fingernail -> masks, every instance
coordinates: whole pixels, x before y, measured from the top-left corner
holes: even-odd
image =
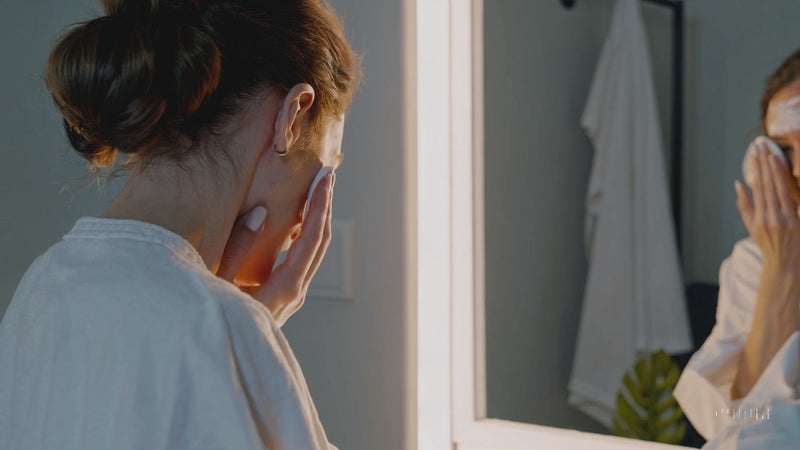
[[[252,231],[255,232],[259,230],[263,224],[267,214],[267,212],[265,208],[261,206],[256,206],[247,216],[245,222],[245,226]]]
[[[743,184],[739,180],[735,180],[734,186],[735,188],[736,193],[740,196],[745,195],[745,188]]]

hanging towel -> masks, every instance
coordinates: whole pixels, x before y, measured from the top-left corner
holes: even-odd
[[[662,144],[646,38],[637,0],[618,0],[615,4],[610,32],[604,44],[581,123],[593,143],[595,154],[586,201],[586,222],[585,237],[589,266],[571,376],[568,386],[568,402],[609,427],[622,376],[644,352],[662,349],[672,353],[692,350],[673,222],[669,205]]]

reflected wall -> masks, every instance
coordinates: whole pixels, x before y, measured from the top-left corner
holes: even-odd
[[[484,3],[485,188],[487,417],[605,433],[604,427],[565,404],[587,268],[583,238],[584,200],[594,152],[579,123],[601,47],[607,33],[613,4],[612,0],[578,0],[574,9],[565,10],[559,1],[492,0]],[[789,0],[770,2],[770,9],[756,0],[686,0],[685,5],[685,63],[683,251],[684,281],[715,281],[720,262],[730,251],[735,241],[746,236],[735,205],[733,180],[740,177],[741,158],[750,139],[758,132],[759,99],[766,77],[797,47],[796,18],[800,16],[800,3]],[[642,1],[641,8],[648,36],[665,150],[670,151],[671,11]]]

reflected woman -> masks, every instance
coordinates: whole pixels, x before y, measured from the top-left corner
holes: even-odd
[[[341,162],[342,125],[360,74],[358,60],[345,38],[341,21],[327,4],[318,0],[104,0],[104,16],[70,27],[53,46],[44,76],[74,149],[94,166],[129,169],[127,184],[99,218],[81,218],[67,235],[35,261],[21,281],[0,327],[0,448],[87,449],[256,449],[330,449],[300,368],[279,326],[303,304],[307,287],[327,249],[331,231],[333,169]],[[306,211],[312,180],[328,173],[316,186]],[[279,252],[288,249],[286,261],[273,269]]]
[[[761,119],[768,139],[757,138],[746,155],[745,167],[752,167],[751,196],[741,182],[736,182],[737,206],[750,237],[736,243],[732,253],[721,265],[717,322],[710,336],[698,352],[693,355],[676,388],[675,395],[684,411],[695,427],[709,441],[705,448],[796,448],[800,439],[800,397],[797,392],[800,376],[800,221],[798,214],[798,185],[800,178],[800,50],[785,60],[769,80],[762,100]]]

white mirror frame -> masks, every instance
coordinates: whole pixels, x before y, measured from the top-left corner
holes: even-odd
[[[590,449],[594,450],[675,449],[684,447],[640,441],[571,430],[486,418],[484,309],[483,130],[483,0],[405,0],[407,83],[406,87],[408,152],[407,157],[407,228],[409,239],[407,265],[409,296],[409,392],[415,393],[409,402],[409,448],[437,450],[536,449],[561,450]]]

